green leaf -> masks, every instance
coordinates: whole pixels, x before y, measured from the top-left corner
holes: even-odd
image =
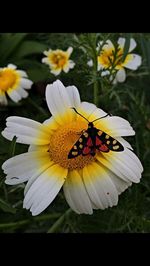
[[[47,50],[47,46],[44,44],[34,41],[24,41],[19,47],[17,51],[17,53],[16,53],[14,58],[17,58],[24,57],[34,54],[44,53],[43,52],[46,48]]]
[[[13,157],[15,154],[16,142],[17,138],[15,135],[14,138],[12,140],[10,147],[10,152],[9,150],[10,157]]]
[[[4,212],[8,212],[14,214],[16,213],[16,209],[11,206],[11,205],[7,203],[3,200],[0,198],[0,209],[4,211]]]
[[[0,46],[0,60],[1,64],[4,63],[6,64],[6,61],[8,64],[8,62],[12,63],[14,62],[10,62],[10,58],[9,58],[13,52],[14,54],[15,52],[15,51],[19,45],[27,35],[27,33],[15,33],[11,35],[4,35],[6,34],[1,35]]]

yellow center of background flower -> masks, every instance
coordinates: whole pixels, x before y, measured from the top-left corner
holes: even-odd
[[[52,64],[56,65],[58,68],[62,68],[66,63],[68,59],[68,57],[65,52],[61,51],[59,52],[53,52],[49,57],[50,60]]]
[[[111,68],[113,64],[114,66],[115,64],[115,68],[118,69],[122,68],[122,63],[123,49],[120,48],[116,54],[116,59],[114,56],[115,50],[111,48],[112,49],[104,49],[98,57],[98,63],[102,65],[105,68]]]
[[[61,127],[55,132],[51,138],[50,142],[49,151],[51,159],[56,163],[63,167],[71,170],[76,169],[81,169],[85,167],[88,164],[95,160],[94,156],[89,155],[85,156],[80,155],[74,158],[70,159],[68,159],[68,155],[71,149],[76,142],[80,137],[82,133],[82,131],[87,129],[87,123],[85,122],[80,121],[76,121],[69,124],[65,125]]]
[[[15,86],[18,79],[18,76],[16,72],[17,71],[15,71],[12,69],[3,69],[5,70],[0,70],[0,90],[5,91],[6,91],[10,88],[14,87],[14,84]]]

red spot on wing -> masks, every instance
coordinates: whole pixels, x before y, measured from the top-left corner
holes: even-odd
[[[84,147],[83,152],[84,156],[86,154],[90,154],[91,149],[87,146],[85,147]]]
[[[104,144],[102,144],[99,148],[100,151],[104,152],[108,152],[109,150],[109,148]]]
[[[89,137],[87,141],[86,145],[90,147],[94,145],[93,144],[91,137]]]
[[[102,145],[102,141],[96,136],[96,146]]]

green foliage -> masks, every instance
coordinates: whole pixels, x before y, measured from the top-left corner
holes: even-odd
[[[33,87],[29,94],[29,98],[23,100],[17,104],[11,103],[5,107],[0,107],[0,131],[4,130],[6,123],[6,118],[11,115],[16,115],[30,118],[36,121],[42,122],[50,116],[45,100],[45,84],[50,83],[58,78],[66,85],[75,85],[79,90],[82,101],[86,101],[93,102],[93,85],[97,82],[98,96],[98,106],[108,112],[122,117],[128,120],[131,124],[136,132],[135,136],[126,138],[130,143],[134,149],[135,154],[139,157],[144,167],[142,178],[140,184],[134,184],[119,196],[119,201],[118,206],[104,210],[95,210],[93,215],[79,215],[69,210],[62,191],[59,194],[49,207],[43,213],[36,217],[32,217],[30,213],[22,207],[24,184],[13,186],[5,185],[5,175],[0,168],[0,232],[6,233],[24,232],[26,233],[31,232],[42,233],[40,232],[87,233],[117,232],[121,233],[126,232],[131,233],[150,232],[150,124],[150,34],[132,33],[121,34],[105,33],[71,34],[63,33],[31,33],[10,33],[4,34],[0,33],[0,63],[2,68],[9,63],[16,64],[19,68],[27,71],[30,79],[34,81]],[[88,67],[87,62],[90,58],[96,57],[96,49],[97,43],[102,39],[104,43],[108,38],[115,43],[119,37],[126,37],[124,58],[126,57],[129,45],[129,39],[133,38],[137,41],[137,46],[134,52],[142,56],[142,66],[136,71],[126,70],[127,77],[125,82],[113,86],[106,77],[102,78],[96,71]],[[50,72],[48,67],[40,62],[43,56],[43,51],[49,48],[56,49],[58,48],[66,50],[70,46],[75,47],[71,57],[75,61],[76,65],[68,74],[62,73],[57,77],[53,76]],[[15,144],[15,139],[11,143],[5,139],[0,134],[0,166],[6,160],[14,155],[20,154],[27,151],[28,145]]]

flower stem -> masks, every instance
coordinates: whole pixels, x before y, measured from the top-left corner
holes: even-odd
[[[55,233],[57,230],[68,216],[69,216],[72,211],[73,210],[69,208],[58,220],[54,223],[52,227],[50,227],[50,229],[46,232],[49,233]]]
[[[98,90],[99,88],[98,83],[96,80],[94,83],[94,100],[93,98],[94,104],[98,106],[99,101],[98,96]]]

